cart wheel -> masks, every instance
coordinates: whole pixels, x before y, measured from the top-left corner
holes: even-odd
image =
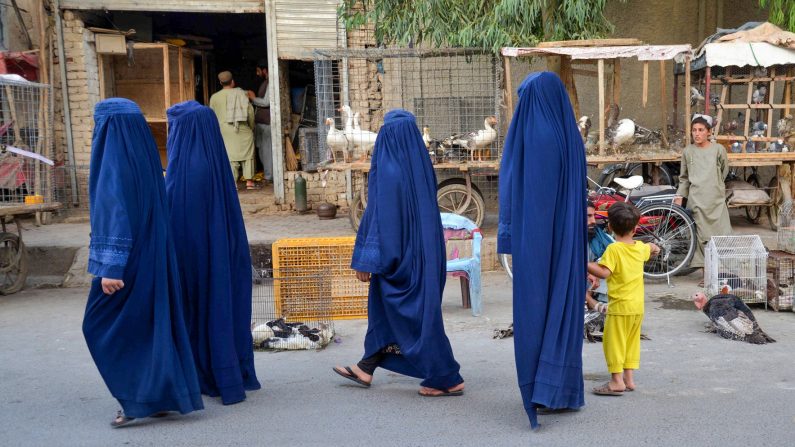
[[[762,214],[763,210],[763,206],[746,206],[745,208],[746,218],[748,222],[754,224],[758,224]],[[759,179],[756,174],[752,174],[745,180],[750,184],[759,189],[760,183]]]
[[[12,233],[5,232],[0,234],[0,294],[7,295],[15,293],[22,289],[25,283],[28,272],[27,259],[25,247],[19,236]]]
[[[442,183],[437,192],[437,200],[440,212],[452,213],[461,215],[470,219],[479,227],[481,226],[485,217],[485,203],[482,194],[477,187],[473,184],[471,189],[472,194],[466,209],[463,208],[467,201],[467,189],[464,179],[451,179]]]
[[[364,205],[361,199],[361,195],[357,193],[353,196],[352,201],[350,205],[349,215],[349,219],[352,227],[354,231],[357,231],[364,213]]]
[[[768,208],[768,218],[770,227],[773,231],[777,231],[778,227],[779,217],[780,212],[783,205],[783,196],[780,191],[777,177],[773,177],[768,185],[771,199],[771,204]]]

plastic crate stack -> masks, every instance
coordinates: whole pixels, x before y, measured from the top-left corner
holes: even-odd
[[[323,295],[331,298],[330,319],[362,319],[367,317],[368,284],[357,280],[354,272],[350,267],[355,241],[355,237],[327,237],[325,238],[301,238],[281,239],[272,245],[274,270],[304,276],[325,275],[329,280],[322,283],[328,288],[323,291]],[[277,312],[301,315],[295,308],[297,302],[309,293],[314,293],[313,285],[298,283],[291,283],[289,287],[274,287],[275,303]]]

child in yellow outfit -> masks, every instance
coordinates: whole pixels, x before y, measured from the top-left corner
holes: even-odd
[[[610,382],[593,389],[594,393],[601,395],[621,395],[625,390],[633,391],[635,387],[632,371],[639,369],[640,357],[640,333],[644,310],[644,289],[643,266],[650,256],[659,253],[659,246],[632,240],[641,215],[635,206],[618,201],[609,208],[608,220],[609,226],[615,236],[615,242],[610,244],[599,261],[588,263],[588,272],[600,278],[607,279],[608,299],[608,307],[603,339],[603,348],[608,369],[611,374]]]

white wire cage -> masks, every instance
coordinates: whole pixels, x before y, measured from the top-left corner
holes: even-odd
[[[314,54],[318,121],[318,137],[320,156],[323,160],[352,162],[366,160],[371,153],[385,114],[393,108],[403,108],[414,114],[432,160],[436,163],[498,160],[501,153],[500,125],[502,100],[502,67],[496,55],[476,49],[406,49],[369,48],[357,49],[316,50]]]
[[[305,272],[278,270],[252,267],[252,318],[251,329],[255,349],[268,350],[303,350],[322,349],[334,339],[334,322],[332,316],[331,280],[328,275],[309,274]],[[290,293],[295,290],[301,290],[300,294]]]
[[[777,236],[777,249],[791,254],[795,254],[795,212],[792,201],[787,201],[781,208],[779,212]]]
[[[23,204],[36,204],[54,202],[53,177],[53,164],[54,152],[52,140],[53,118],[49,97],[53,93],[50,85],[30,82],[16,75],[0,75],[0,206],[5,207]]]
[[[746,303],[764,303],[767,307],[767,263],[768,253],[759,235],[743,235],[741,236],[713,236],[708,243],[705,252],[705,288],[710,296],[720,293],[723,286],[729,285],[730,293],[739,297]]]

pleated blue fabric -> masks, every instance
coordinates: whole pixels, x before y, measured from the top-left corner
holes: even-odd
[[[83,332],[90,352],[110,392],[120,403],[126,416],[138,418],[164,411],[178,411],[183,414],[203,408],[198,382],[186,326],[175,251],[168,224],[168,212],[160,159],[152,134],[138,106],[130,100],[115,98],[96,104],[89,183],[91,235],[88,271],[94,275],[83,322]],[[110,296],[103,293],[100,282],[103,277],[123,280],[124,287]]]
[[[172,106],[167,112],[169,125],[166,188],[172,232],[177,235],[175,246],[180,269],[181,286],[189,308],[189,332],[202,393],[211,396],[220,396],[223,404],[232,404],[245,400],[247,391],[261,388],[255,373],[251,326],[252,300],[251,261],[248,242],[236,188],[216,116],[211,109],[191,100]]]
[[[564,85],[554,73],[540,72],[529,75],[519,87],[519,100],[506,138],[499,176],[499,201],[498,252],[511,254],[514,270],[513,283],[514,338],[517,375],[523,403],[533,428],[538,426],[536,409],[541,406],[555,409],[578,408],[584,405],[582,362],[583,321],[587,254],[586,189],[586,167],[584,147]]]
[[[398,109],[387,113],[377,138],[368,181],[368,204],[359,227],[351,266],[354,270],[371,273],[368,306],[368,328],[365,340],[365,359],[393,344],[399,345],[401,354],[386,354],[380,366],[399,373],[422,379],[422,386],[444,390],[464,382],[443,325],[441,305],[446,276],[445,246],[440,215],[436,199],[436,177],[414,117],[410,112]]]

